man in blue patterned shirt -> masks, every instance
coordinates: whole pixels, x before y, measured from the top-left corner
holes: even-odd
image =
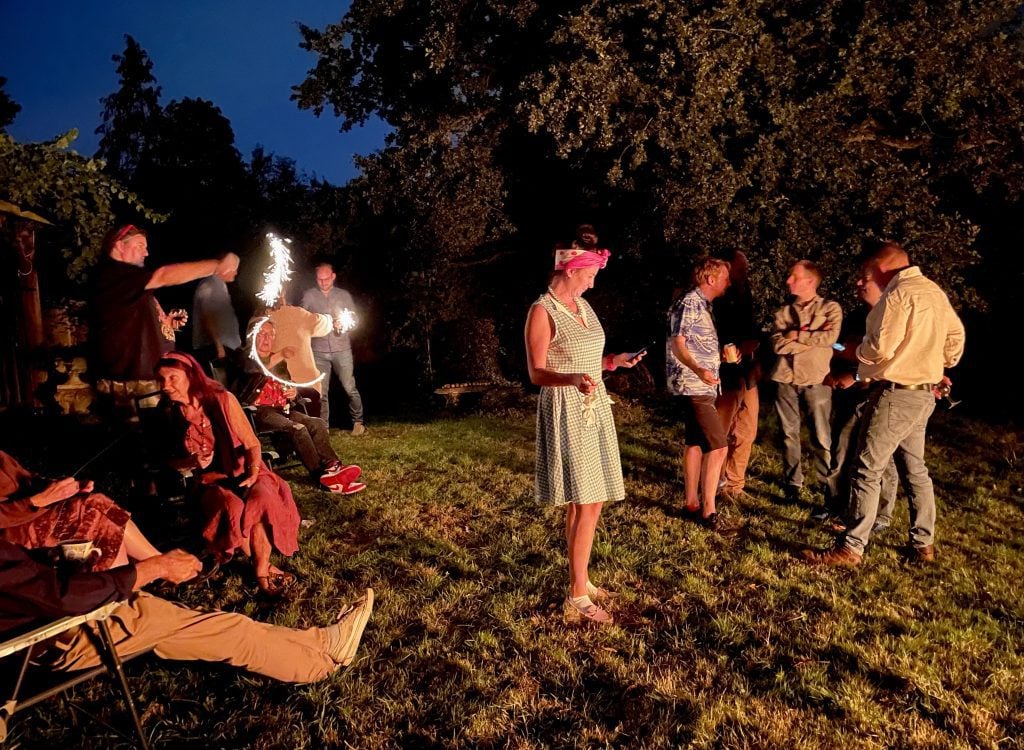
[[[703,524],[716,532],[722,529],[716,508],[716,495],[721,471],[727,452],[727,437],[715,407],[719,386],[720,349],[712,312],[712,301],[725,293],[730,281],[729,264],[721,259],[709,258],[698,263],[694,274],[695,288],[672,304],[668,312],[668,332],[666,348],[666,373],[669,392],[678,396],[684,422],[686,441],[683,453],[683,460],[686,512],[694,516],[700,515]]]

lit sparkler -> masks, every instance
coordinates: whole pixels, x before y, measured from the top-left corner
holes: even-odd
[[[250,335],[250,350],[249,355],[254,362],[259,366],[264,375],[289,388],[312,387],[321,381],[324,377],[326,373],[320,373],[317,377],[310,381],[306,382],[296,382],[287,380],[280,377],[271,372],[262,362],[257,351],[256,340],[258,334],[263,325],[270,320],[269,316],[264,316],[256,321],[251,328]]]
[[[288,246],[292,241],[287,238],[281,239],[272,233],[266,235],[270,246],[271,266],[264,274],[264,286],[257,296],[268,306],[276,305],[282,294],[285,284],[291,277],[291,258]],[[263,317],[251,328],[250,356],[265,375],[287,387],[311,387],[324,378],[323,372],[313,380],[306,382],[294,382],[279,377],[271,372],[260,359],[256,347],[256,336],[263,325],[270,317]]]
[[[343,334],[348,332],[356,327],[356,319],[354,311],[348,308],[344,308],[333,315],[333,322],[335,330]]]
[[[276,304],[283,291],[284,285],[291,277],[291,258],[288,246],[292,241],[287,238],[281,239],[272,233],[266,235],[270,246],[271,262],[270,268],[264,273],[264,286],[257,296],[268,306]]]

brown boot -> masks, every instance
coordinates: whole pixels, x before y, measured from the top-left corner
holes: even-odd
[[[843,567],[854,568],[861,564],[862,556],[843,544],[839,543],[833,547],[825,550],[817,550],[807,549],[802,552],[802,559],[809,564],[834,567]]]
[[[926,545],[919,547],[911,547],[907,553],[907,562],[914,564],[926,564],[933,563],[935,559],[934,545]]]

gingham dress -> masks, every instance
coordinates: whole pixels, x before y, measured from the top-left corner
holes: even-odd
[[[536,427],[535,496],[539,502],[556,505],[571,503],[589,503],[622,500],[625,495],[616,432],[608,396],[602,381],[602,360],[605,338],[602,326],[588,303],[581,298],[575,299],[587,326],[582,325],[572,313],[546,293],[535,302],[547,311],[554,323],[555,333],[548,350],[546,368],[561,373],[587,373],[598,383],[597,391],[586,397],[575,387],[541,387]]]

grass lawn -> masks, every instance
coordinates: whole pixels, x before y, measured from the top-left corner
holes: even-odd
[[[528,410],[425,421],[375,422],[363,438],[334,434],[342,459],[363,465],[369,489],[345,499],[314,491],[299,470],[288,470],[301,511],[316,524],[302,531],[300,552],[285,564],[301,581],[296,599],[271,609],[261,604],[246,570],[232,570],[211,584],[171,594],[190,604],[216,606],[291,627],[333,622],[339,603],[373,585],[378,603],[356,663],[324,683],[292,687],[217,666],[166,664],[149,657],[132,662],[127,670],[153,741],[157,747],[249,748],[536,747],[966,748],[1024,746],[1024,544],[1022,516],[1024,436],[939,409],[932,421],[929,459],[939,504],[937,564],[926,568],[907,567],[898,555],[907,531],[907,507],[901,497],[894,528],[872,545],[861,569],[846,572],[813,570],[794,558],[794,549],[830,541],[821,529],[804,524],[810,506],[783,505],[773,425],[765,419],[751,465],[751,499],[726,510],[743,527],[736,538],[722,539],[678,517],[682,489],[677,470],[681,428],[655,410],[624,403],[616,407],[628,500],[607,506],[595,543],[592,580],[623,595],[611,607],[619,622],[605,629],[566,624],[561,609],[566,587],[562,512],[539,507],[532,501],[533,415]],[[13,723],[16,747],[116,747],[128,744],[56,698]],[[98,679],[72,692],[74,702],[126,731],[130,724],[106,683]]]

